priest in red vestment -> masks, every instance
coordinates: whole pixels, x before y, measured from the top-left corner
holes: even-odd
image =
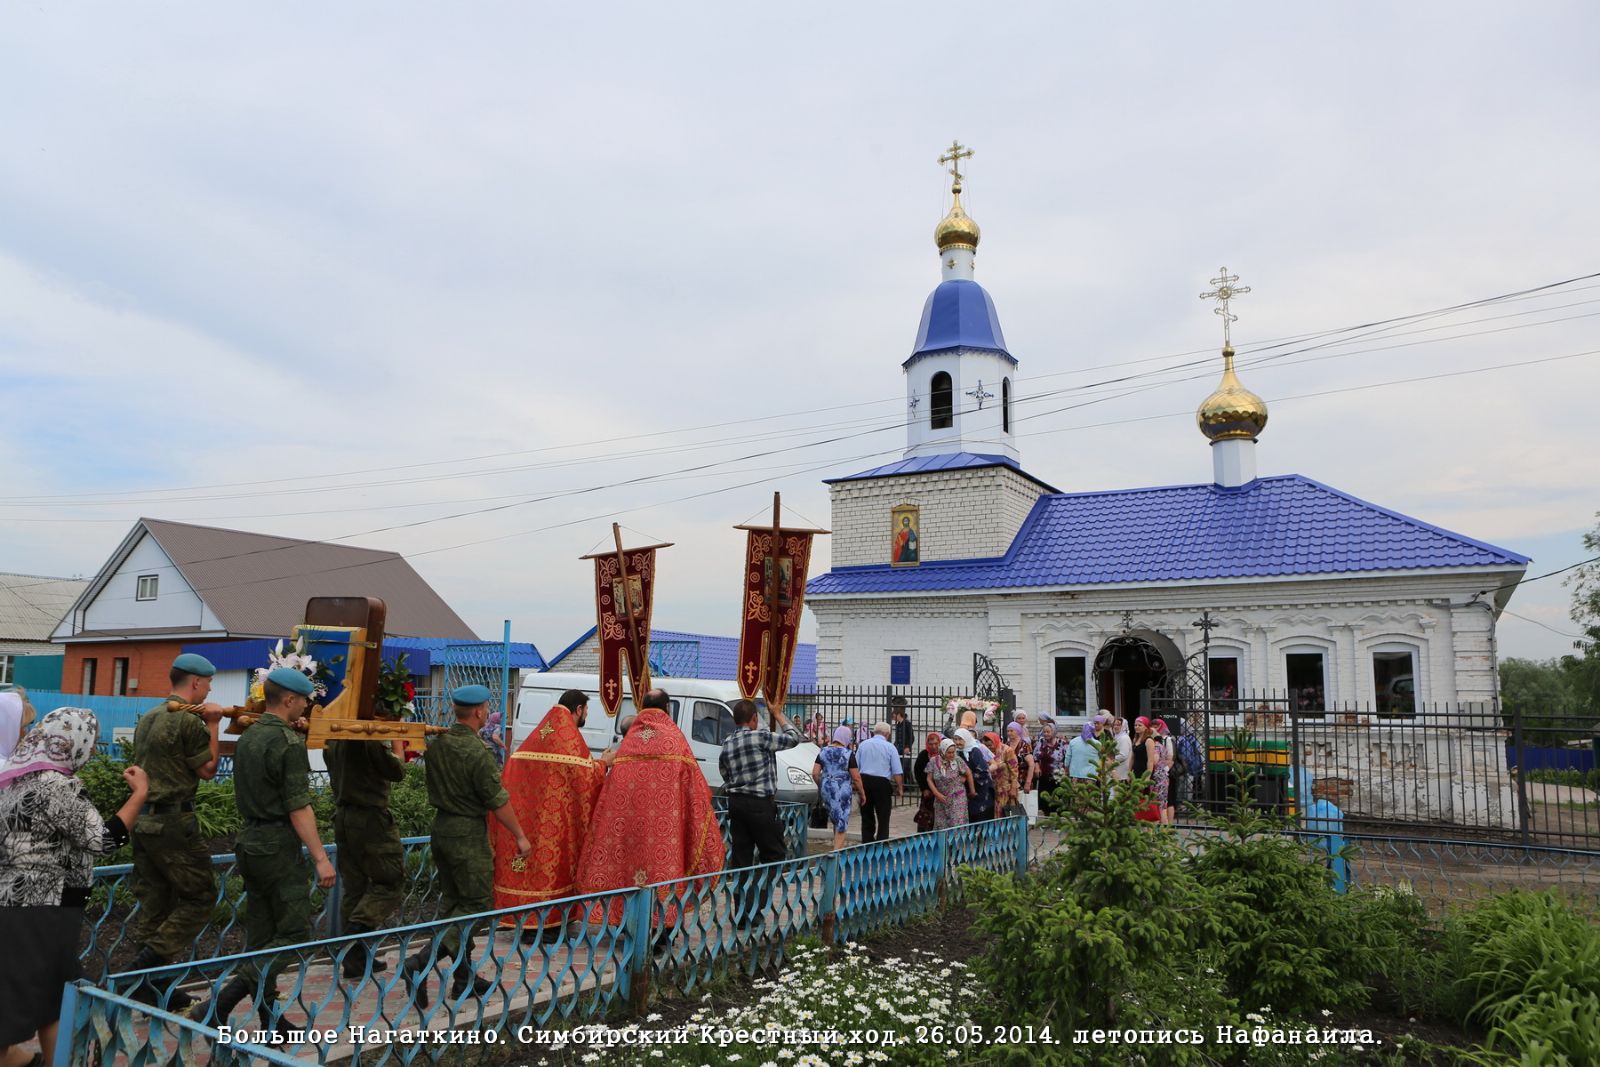
[[[578,863],[605,777],[605,761],[614,754],[609,751],[598,760],[592,758],[580,730],[586,718],[587,695],[575,690],[563,694],[561,702],[552,707],[507,762],[501,778],[518,821],[534,845],[526,861],[518,860],[515,844],[507,831],[492,819],[490,824],[495,860],[493,887],[495,909],[517,907],[577,895],[576,878]],[[526,924],[531,932],[542,919],[546,940],[560,937],[568,918],[581,918],[581,909],[570,917],[564,908],[531,913]]]
[[[682,732],[669,717],[670,700],[662,690],[650,690],[618,750],[599,800],[578,869],[578,887],[581,894],[621,889],[720,872],[724,864],[725,850],[721,829],[713,813],[709,786]],[[652,923],[672,928],[678,921],[678,904],[699,882],[658,889],[659,904]],[[604,910],[607,924],[621,923],[624,903],[617,898]],[[598,922],[602,909],[595,906],[590,918]]]

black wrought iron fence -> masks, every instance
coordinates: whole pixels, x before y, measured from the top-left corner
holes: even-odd
[[[1214,700],[1155,699],[1151,713],[1165,717],[1175,737],[1184,722],[1193,729],[1206,755],[1203,774],[1190,777],[1184,792],[1198,808],[1218,810],[1238,794],[1241,771],[1247,773],[1251,799],[1301,819],[1317,799],[1337,806],[1348,831],[1470,837],[1525,845],[1600,848],[1600,724],[1572,716],[1506,711],[1493,702],[1307,706],[1303,695],[1275,693]]]

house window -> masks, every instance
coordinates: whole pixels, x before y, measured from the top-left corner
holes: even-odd
[[[91,657],[83,660],[80,692],[84,695],[94,695],[95,689],[97,663],[96,659]]]
[[[1080,655],[1056,656],[1054,660],[1055,709],[1058,714],[1082,715],[1087,713],[1087,658]]]
[[[1326,710],[1326,681],[1324,655],[1320,652],[1291,652],[1286,655],[1286,677],[1290,707],[1297,712],[1321,713]]]
[[[911,655],[890,655],[889,660],[890,685],[911,685]]]
[[[1382,716],[1410,716],[1415,714],[1416,706],[1415,680],[1416,676],[1413,654],[1408,650],[1374,651],[1372,655],[1377,715]]]
[[[159,575],[142,575],[137,578],[136,600],[141,601],[155,600],[157,596]]]
[[[1230,655],[1210,656],[1208,663],[1210,693],[1212,700],[1227,701],[1237,701],[1239,697],[1239,666],[1237,657]]]
[[[1002,382],[1002,432],[1011,432],[1011,384],[1009,378],[1004,378]]]
[[[111,694],[117,696],[127,696],[129,658],[118,657],[113,659],[113,673]]]
[[[931,386],[931,399],[930,424],[932,429],[950,428],[953,424],[953,388],[950,373],[940,371],[933,376]]]
[[[6,654],[0,654],[0,684],[8,684],[12,683],[13,677],[13,656]]]

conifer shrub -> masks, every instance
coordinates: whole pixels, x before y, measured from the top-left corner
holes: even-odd
[[[1232,1018],[1233,1010],[1217,981],[1206,976],[1201,945],[1222,933],[1208,893],[1196,880],[1174,833],[1135,821],[1133,813],[1146,805],[1145,780],[1114,781],[1109,773],[1115,758],[1115,742],[1108,736],[1100,745],[1100,774],[1095,780],[1073,783],[1058,791],[1064,810],[1043,820],[1063,833],[1061,848],[1028,877],[973,870],[966,890],[988,949],[977,961],[977,972],[994,995],[1003,1019],[1047,1026],[1064,1038],[1080,1029],[1171,1028],[1209,1018]],[[1173,1064],[1205,1062],[1199,1048],[1164,1047]],[[1078,1049],[1074,1056],[1111,1056],[1111,1050]],[[1034,1047],[1029,1056],[1052,1055]]]
[[[1206,842],[1190,862],[1193,874],[1209,894],[1224,931],[1216,942],[1227,987],[1245,1005],[1268,1005],[1290,1017],[1364,1005],[1370,993],[1366,982],[1379,965],[1375,948],[1380,932],[1364,925],[1350,897],[1334,891],[1331,872],[1304,842],[1288,834],[1285,820],[1237,798],[1219,823],[1220,835]],[[1236,768],[1236,798],[1249,797],[1248,773]]]

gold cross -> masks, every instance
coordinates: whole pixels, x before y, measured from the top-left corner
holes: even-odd
[[[542,739],[546,739],[555,732],[553,725],[548,723],[541,727],[539,732]]]
[[[1230,312],[1230,301],[1235,297],[1250,293],[1250,287],[1235,285],[1239,280],[1238,276],[1229,274],[1226,267],[1220,267],[1219,276],[1209,281],[1216,288],[1212,291],[1200,294],[1200,299],[1216,299],[1220,304],[1213,312],[1222,317],[1224,326],[1224,347],[1231,348],[1231,322],[1236,321],[1238,317]]]
[[[975,154],[971,148],[959,145],[959,141],[953,141],[950,149],[939,157],[938,162],[941,166],[947,163],[951,165],[949,172],[953,178],[953,192],[960,192],[962,185],[962,176],[959,170],[960,160],[970,158]]]

